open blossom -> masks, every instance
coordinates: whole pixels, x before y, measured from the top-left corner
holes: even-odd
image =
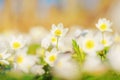
[[[100,42],[104,47],[108,47],[111,46],[114,40],[113,38],[115,38],[111,35],[109,34],[105,34],[102,36],[99,32],[97,35],[98,40],[100,40]],[[103,39],[103,37],[104,37],[104,38]]]
[[[62,53],[64,54],[60,54],[56,62],[55,61],[55,66],[53,67],[54,69],[54,73],[58,76],[59,76],[68,80],[78,80],[75,78],[77,78],[80,71],[79,72],[79,68],[77,64],[76,63],[75,61],[74,63],[74,59],[73,61],[71,54],[66,54]]]
[[[103,31],[107,31],[111,32],[112,31],[111,27],[112,23],[108,20],[104,18],[100,18],[102,19],[99,19],[97,24],[96,25],[96,26],[100,31],[105,32]]]
[[[44,74],[45,72],[43,68],[43,65],[36,65],[32,66],[31,70],[30,70],[33,74],[40,75]]]
[[[9,53],[6,52],[8,51],[3,51],[5,52],[1,52],[0,55],[0,64],[7,64],[8,66],[9,62],[7,59],[12,55]]]
[[[54,48],[50,51],[52,52],[46,52],[45,56],[45,60],[50,66],[54,66],[54,64],[57,59],[59,53],[60,52],[56,50],[58,49]]]
[[[88,72],[93,72],[104,71],[105,69],[105,67],[102,63],[102,62],[98,56],[87,56],[83,66],[83,69]]]
[[[120,71],[120,63],[119,65],[120,61],[120,43],[116,43],[112,45],[108,53],[107,52],[107,57],[110,64],[114,70],[119,71]]]
[[[65,36],[66,32],[67,34],[68,29],[63,27],[63,24],[61,23],[59,24],[57,25],[59,26],[57,26],[53,24],[52,27],[51,33],[57,37],[60,37]]]
[[[79,42],[80,46],[84,51],[90,55],[90,54],[94,53],[96,53],[98,51],[103,49],[103,47],[100,43],[98,37],[97,39],[96,35],[91,32],[89,32],[86,36],[82,37],[81,37]],[[95,54],[93,54],[93,55],[94,55]]]
[[[9,41],[10,45],[10,47],[14,50],[16,50],[24,47],[25,45],[25,39],[24,41],[23,36],[19,36],[17,37],[13,36],[12,38],[13,39]]]
[[[26,49],[22,49],[24,50],[19,50],[16,52],[15,59],[15,66],[14,64],[15,69],[20,70],[27,73],[27,71],[28,73],[30,69],[34,64],[35,66],[35,64],[38,60],[36,56],[32,55],[28,55]]]

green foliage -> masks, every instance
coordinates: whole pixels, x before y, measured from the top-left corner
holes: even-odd
[[[106,47],[102,50],[97,52],[98,56],[100,57],[102,61],[105,61],[106,60],[106,56],[109,50],[109,47]]]
[[[36,50],[41,47],[40,44],[31,44],[28,48],[28,54],[36,54]]]
[[[97,75],[83,74],[83,75],[81,80],[120,80],[120,74],[116,74],[118,73],[112,71],[108,71],[107,73],[101,75]]]
[[[79,46],[75,40],[72,40],[72,44],[74,52],[73,58],[74,58],[80,62],[80,64],[84,62],[85,58],[85,54],[81,48]]]

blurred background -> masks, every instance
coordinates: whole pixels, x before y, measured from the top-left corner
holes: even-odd
[[[99,18],[103,18],[104,17],[111,20],[114,24],[112,25],[118,28],[120,27],[119,20],[120,22],[120,0],[0,0],[0,31],[16,29],[19,29],[20,31],[27,32],[31,27],[36,26],[44,26],[44,27],[49,29],[53,23],[56,24],[60,23],[61,22],[66,26],[64,27],[77,26],[81,26],[85,28],[94,28],[95,26],[95,24]]]

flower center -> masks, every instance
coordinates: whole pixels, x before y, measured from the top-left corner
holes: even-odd
[[[104,46],[105,44],[106,46],[107,42],[106,40],[102,40],[101,42]]]
[[[58,41],[57,40],[55,37],[54,37],[52,37],[51,40],[53,43]]]
[[[24,59],[23,56],[18,56],[16,61],[18,62],[16,63],[20,63],[19,64],[23,62]]]
[[[86,43],[86,47],[87,49],[91,49],[94,48],[95,45],[93,40],[88,40]]]
[[[100,27],[101,30],[104,31],[107,29],[107,25],[106,24],[102,24]]]
[[[14,42],[13,44],[13,48],[16,49],[20,48],[21,46],[22,45],[18,42]]]
[[[50,61],[53,62],[56,60],[56,56],[55,55],[51,55],[49,58]]]
[[[57,36],[61,36],[62,33],[61,30],[57,29],[58,30],[55,30],[54,34]]]

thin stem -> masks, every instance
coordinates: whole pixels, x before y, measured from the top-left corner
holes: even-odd
[[[57,38],[57,42],[56,46],[57,50],[59,50],[58,46],[59,38],[58,36]]]
[[[102,38],[104,42],[104,32],[102,32]]]

